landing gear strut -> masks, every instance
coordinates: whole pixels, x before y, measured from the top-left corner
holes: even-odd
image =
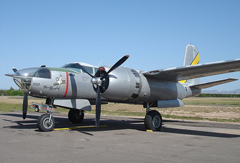
[[[43,114],[38,118],[37,125],[40,131],[49,132],[47,131],[52,131],[54,129],[55,125],[55,120],[52,115],[52,111],[56,111],[56,107],[55,109],[52,104],[53,104],[53,98],[47,98],[48,102],[45,103],[47,103],[46,105],[42,104],[32,104],[32,106],[34,105],[36,109],[36,106],[40,109],[45,111],[50,114]]]
[[[147,104],[146,114],[144,122],[146,130],[147,129],[149,129],[153,131],[160,131],[162,126],[162,118],[161,114],[157,111],[155,110],[151,110],[150,112],[149,104]]]

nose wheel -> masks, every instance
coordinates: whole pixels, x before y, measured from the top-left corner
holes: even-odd
[[[47,131],[52,131],[55,126],[55,120],[52,116],[52,114],[42,114],[38,119],[38,120],[37,124],[40,131],[49,132]]]

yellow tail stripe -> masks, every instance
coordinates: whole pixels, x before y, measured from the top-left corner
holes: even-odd
[[[186,83],[187,80],[180,80],[182,81],[178,81],[181,83]]]
[[[192,63],[191,64],[191,65],[195,65],[199,63],[199,54],[198,52]]]
[[[195,65],[199,63],[199,54],[198,52],[194,59],[190,65]],[[178,82],[185,83],[186,83],[187,80],[182,80]]]

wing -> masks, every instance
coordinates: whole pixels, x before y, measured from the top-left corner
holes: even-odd
[[[161,80],[168,81],[172,81],[176,82],[182,80],[194,79],[195,78],[204,77],[214,75],[228,73],[233,72],[240,71],[240,59],[234,59],[236,60],[232,60],[216,62],[204,64],[192,65],[188,66],[180,67],[165,69],[143,72],[143,74],[147,77],[155,78]]]
[[[190,86],[191,89],[195,89],[199,90],[211,87],[222,84],[232,82],[237,80],[239,79],[233,78],[230,78],[226,79],[220,80],[209,82],[199,84],[193,85]]]

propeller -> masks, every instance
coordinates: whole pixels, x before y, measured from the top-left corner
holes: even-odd
[[[23,103],[23,107],[22,111],[23,115],[23,119],[27,118],[26,117],[28,104],[28,94],[26,93],[24,93]]]
[[[23,117],[23,119],[25,119],[27,114],[28,102],[28,93],[24,92],[23,105],[22,113]],[[17,69],[16,68],[12,68],[12,69],[18,76],[22,76],[21,75]]]
[[[88,74],[88,75],[92,77],[91,82],[94,85],[98,87],[95,90],[97,95],[96,96],[96,105],[95,103],[96,107],[95,112],[96,119],[95,123],[96,127],[99,127],[100,122],[101,106],[101,97],[100,93],[101,91],[100,87],[102,86],[103,81],[108,75],[108,74],[125,62],[129,57],[129,55],[126,55],[124,56],[109,69],[108,72],[107,72],[103,75],[100,74],[100,77],[97,77],[95,73],[95,76],[91,75],[84,67],[80,65],[82,70]],[[97,70],[100,71],[102,70]]]

